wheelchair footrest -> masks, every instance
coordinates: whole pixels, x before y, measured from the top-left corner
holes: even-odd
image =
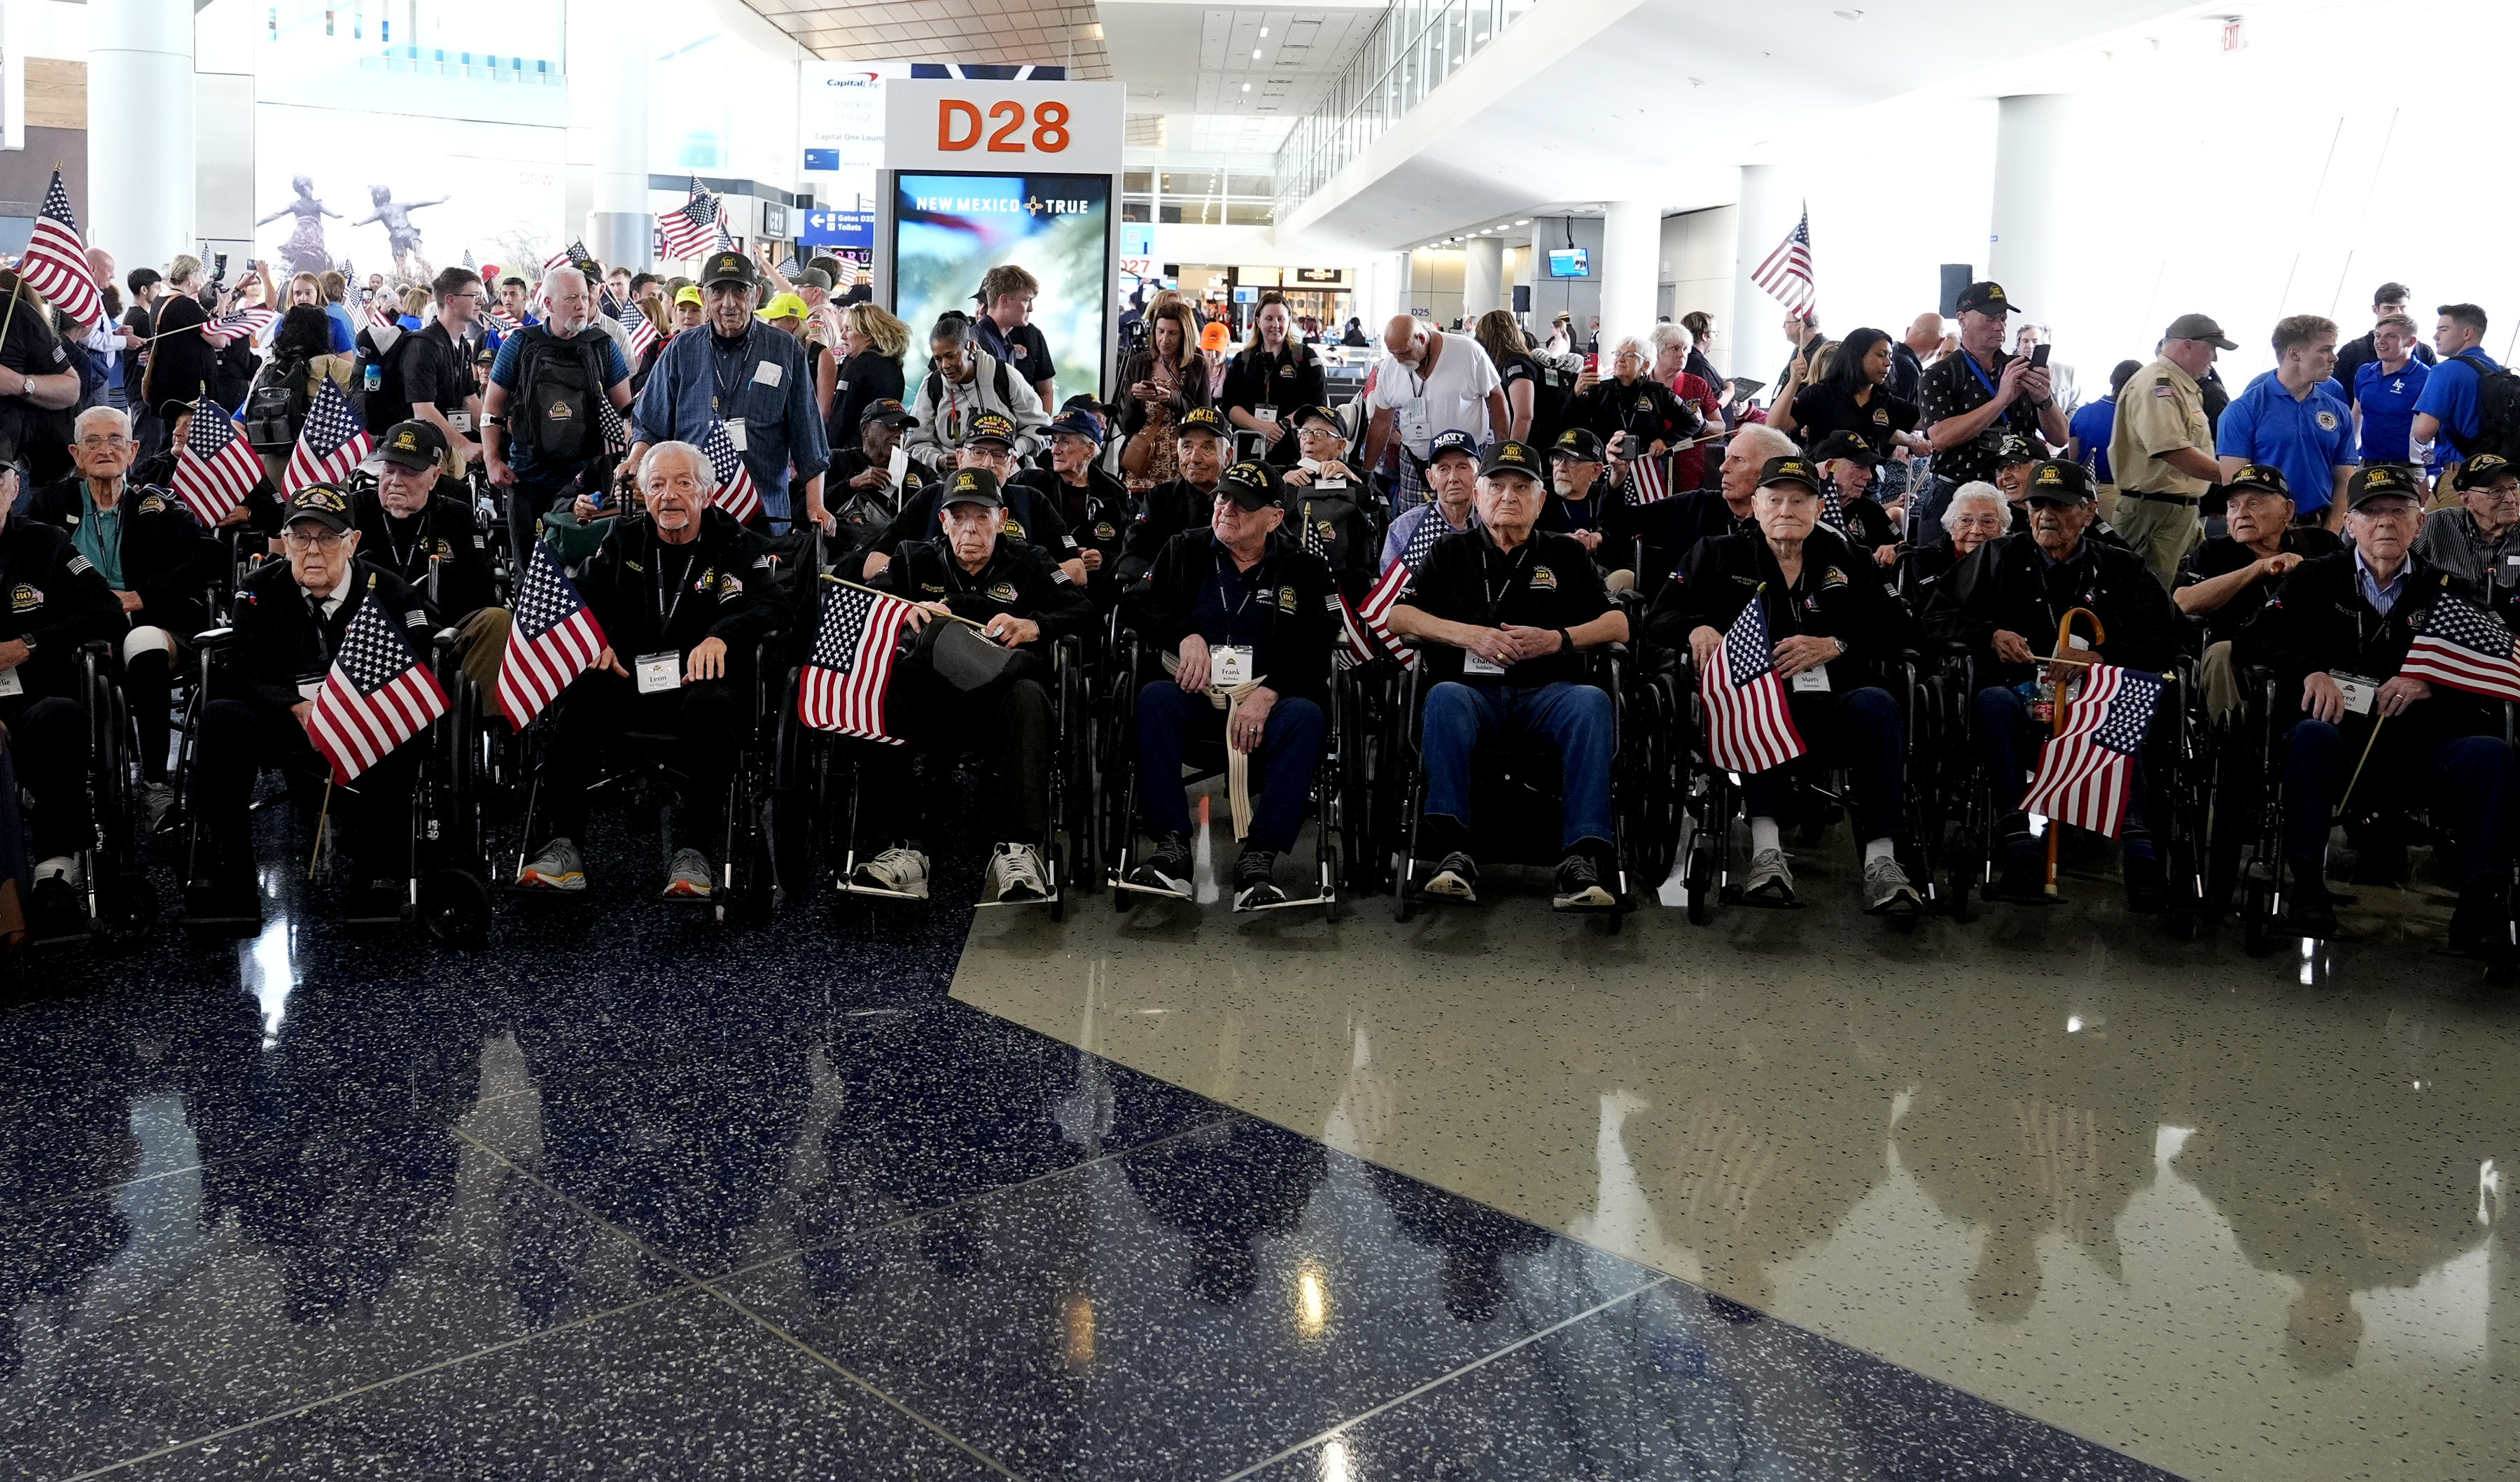
[[[1122,874],[1106,874],[1106,880],[1111,889],[1129,891],[1160,898],[1194,903],[1194,897],[1191,894],[1144,884],[1127,878]]]
[[[1010,908],[1050,906],[1058,903],[1061,897],[1057,889],[1038,897],[1016,900],[996,900],[984,899],[974,902],[977,908],[1005,907]]]
[[[833,882],[833,887],[837,892],[876,898],[919,902],[927,901],[930,897],[914,893],[859,884],[843,876]]]
[[[1254,906],[1246,908],[1238,906],[1232,909],[1238,912],[1254,913],[1303,907],[1328,907],[1335,904],[1335,896],[1328,893],[1303,898],[1292,898]]]

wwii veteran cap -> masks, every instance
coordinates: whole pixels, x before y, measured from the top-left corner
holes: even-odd
[[[2213,318],[2200,313],[2190,313],[2179,317],[2168,326],[2163,335],[2164,339],[2184,339],[2206,341],[2223,350],[2235,350],[2238,345],[2227,337]]]
[[[1852,431],[1841,429],[1825,436],[1811,453],[1812,460],[1821,463],[1843,460],[1857,463],[1868,468],[1875,466],[1882,460],[1864,437]]]
[[[1480,476],[1488,477],[1501,473],[1520,473],[1546,486],[1548,478],[1547,460],[1540,451],[1521,441],[1506,439],[1495,443],[1480,469]]]
[[[980,412],[972,417],[970,424],[962,440],[962,446],[968,448],[983,444],[993,444],[1010,449],[1013,447],[1017,436],[1016,426],[1011,418],[997,412]]]
[[[1553,456],[1589,463],[1602,463],[1606,457],[1602,439],[1588,427],[1570,427],[1560,433],[1552,448]]]
[[[948,484],[940,502],[940,508],[949,508],[958,504],[979,505],[994,509],[1004,507],[999,479],[993,472],[983,469],[964,469],[958,471]]]
[[[2251,488],[2273,494],[2286,499],[2293,498],[2287,479],[2280,470],[2272,466],[2252,463],[2245,465],[2224,482],[2226,491],[2242,488]]]
[[[283,520],[284,528],[302,520],[313,520],[336,532],[347,531],[353,526],[347,499],[338,487],[324,483],[314,483],[298,491],[285,509]]]
[[[1958,295],[1955,310],[1962,312],[1973,310],[1990,315],[2002,315],[2017,311],[2017,306],[2010,303],[2002,285],[1991,281],[1980,281],[1969,284]]]
[[[1817,495],[1821,492],[1821,480],[1817,470],[1810,460],[1797,454],[1772,458],[1763,465],[1757,487],[1762,488],[1784,483],[1799,484]]]
[[[1057,418],[1049,424],[1048,429],[1053,435],[1067,434],[1083,438],[1099,447],[1104,439],[1102,425],[1094,416],[1082,411],[1073,411]]]
[[[2456,467],[2455,487],[2462,492],[2483,488],[2503,478],[2520,477],[2520,465],[2515,465],[2498,454],[2480,453]]]
[[[2045,460],[2037,464],[2030,476],[2024,496],[2025,504],[2084,505],[2092,503],[2095,497],[2089,471],[2078,463],[2060,460]]]
[[[1995,460],[1997,467],[2041,462],[2045,454],[2025,436],[2016,433],[2003,436]]]
[[[379,448],[379,454],[386,462],[411,470],[428,469],[441,463],[447,451],[447,443],[443,433],[434,424],[411,419],[397,424],[387,430]]]
[[[1219,413],[1212,407],[1201,406],[1190,409],[1180,420],[1175,437],[1186,436],[1195,432],[1205,433],[1222,439],[1226,435],[1224,423]]]
[[[895,428],[907,428],[919,427],[920,423],[897,399],[883,398],[870,403],[861,415],[861,426],[879,421]]]
[[[2348,509],[2358,509],[2370,500],[2387,497],[2405,498],[2420,503],[2424,496],[2419,482],[2405,465],[2377,461],[2360,466],[2347,481]]]
[[[1282,497],[1282,485],[1277,472],[1265,464],[1252,460],[1243,460],[1227,469],[1220,479],[1219,490],[1245,511],[1258,511],[1279,503]]]
[[[723,283],[740,283],[747,287],[755,286],[758,281],[757,270],[752,260],[742,252],[729,249],[712,252],[705,261],[699,279],[702,288],[714,287]]]
[[[1476,439],[1470,432],[1459,429],[1449,429],[1436,435],[1431,441],[1427,461],[1430,465],[1447,453],[1461,453],[1474,461],[1480,456]]]

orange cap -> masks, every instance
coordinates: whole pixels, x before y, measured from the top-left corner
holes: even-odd
[[[1216,351],[1226,349],[1230,343],[1230,332],[1222,321],[1210,321],[1201,332],[1199,344],[1203,350]]]

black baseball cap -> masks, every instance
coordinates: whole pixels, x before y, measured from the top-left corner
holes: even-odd
[[[1841,429],[1825,436],[1812,452],[1811,457],[1817,463],[1843,460],[1859,463],[1868,468],[1877,466],[1881,459],[1865,438],[1853,431]]]
[[[1282,496],[1282,486],[1276,471],[1265,464],[1252,460],[1243,460],[1227,469],[1220,479],[1219,492],[1229,497],[1244,511],[1258,511],[1279,503]]]
[[[441,464],[448,449],[444,433],[434,425],[421,420],[409,420],[394,425],[385,434],[379,447],[379,456],[384,461],[409,470],[428,469]]]
[[[898,399],[884,398],[870,403],[861,415],[861,426],[879,421],[897,428],[911,428],[921,426]]]
[[[1224,422],[1219,413],[1211,407],[1202,406],[1190,409],[1181,419],[1176,431],[1177,437],[1190,435],[1194,432],[1206,433],[1222,439],[1227,435]]]
[[[1996,467],[2042,462],[2046,454],[2026,436],[2016,433],[2003,437],[1995,459]]]
[[[1523,442],[1508,439],[1498,442],[1492,447],[1480,469],[1482,478],[1502,473],[1518,473],[1529,477],[1545,486],[1548,478],[1548,462],[1540,451]]]
[[[2018,311],[2018,306],[2010,303],[2001,284],[1990,281],[1980,281],[1968,285],[1959,294],[1956,303],[1956,313],[1973,310],[1992,315],[2002,315]]]
[[[2498,454],[2483,453],[2470,458],[2457,468],[2456,486],[2462,492],[2483,487],[2503,478],[2520,476],[2520,467]]]
[[[1052,435],[1070,434],[1087,439],[1099,447],[1103,440],[1102,426],[1095,417],[1082,411],[1067,412],[1050,423],[1047,429]]]
[[[2280,470],[2272,466],[2252,463],[2245,465],[2223,482],[2227,491],[2244,487],[2257,489],[2288,500],[2293,498],[2287,479]]]
[[[963,469],[957,471],[947,485],[939,503],[940,510],[959,504],[976,504],[996,509],[1005,507],[999,479],[993,472],[985,469]]]
[[[997,412],[981,412],[974,415],[962,440],[962,446],[967,448],[985,443],[993,443],[1012,450],[1015,443],[1017,435],[1016,424],[1010,418]]]
[[[2095,497],[2089,471],[2078,463],[2060,460],[2041,460],[2033,471],[2024,497],[2024,503],[2030,505],[2044,504],[2080,506],[2092,503]]]
[[[1471,433],[1459,429],[1450,429],[1436,435],[1431,441],[1427,463],[1430,465],[1447,453],[1461,453],[1476,462],[1479,455],[1477,441]]]
[[[1573,427],[1562,431],[1556,439],[1552,450],[1553,456],[1591,463],[1602,463],[1606,457],[1604,445],[1600,437],[1589,428]]]
[[[297,491],[284,511],[283,527],[288,527],[302,519],[315,521],[336,532],[345,532],[353,526],[347,497],[338,487],[317,482]]]
[[[2347,481],[2348,509],[2357,509],[2370,500],[2387,497],[2405,498],[2420,503],[2424,497],[2420,482],[2408,466],[2388,461],[2361,465]]]
[[[1820,474],[1811,461],[1798,454],[1771,458],[1763,465],[1757,486],[1763,488],[1781,483],[1798,483],[1817,495],[1822,489]]]
[[[1335,412],[1326,405],[1314,404],[1295,407],[1285,416],[1284,423],[1290,428],[1299,429],[1309,421],[1322,421],[1330,424],[1333,429],[1344,433],[1344,426]]]
[[[741,283],[748,287],[758,286],[758,271],[752,260],[742,252],[729,249],[711,253],[705,262],[698,281],[703,289],[731,282]]]

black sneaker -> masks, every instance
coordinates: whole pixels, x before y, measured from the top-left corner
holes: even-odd
[[[2288,882],[2284,930],[2292,934],[2319,938],[2331,937],[2338,928],[2334,900],[2325,883],[2323,868],[2319,862],[2301,857],[2287,857],[2284,874]]]
[[[1602,882],[1599,868],[1588,854],[1578,851],[1565,857],[1556,869],[1552,904],[1554,910],[1562,912],[1612,910],[1618,906],[1617,899]]]
[[[2165,874],[2157,856],[2149,855],[2140,856],[2129,855],[2122,860],[2122,874],[2130,915],[2163,915],[2167,904],[2167,889]]]
[[[1258,849],[1245,849],[1238,855],[1234,872],[1236,894],[1233,907],[1237,911],[1247,911],[1275,905],[1287,900],[1286,893],[1274,880],[1276,852]]]
[[[1428,895],[1449,898],[1464,904],[1475,904],[1478,870],[1474,860],[1464,851],[1456,850],[1443,856],[1437,863],[1435,872],[1423,888]]]
[[[2501,877],[2490,874],[2472,878],[2464,885],[2449,927],[2450,946],[2454,952],[2500,961],[2512,955],[2508,900]]]
[[[1188,899],[1193,895],[1192,879],[1193,860],[1190,839],[1178,833],[1159,837],[1153,850],[1131,874],[1132,882],[1146,888],[1164,892]]]
[[[2014,848],[2007,852],[1996,893],[2004,898],[2025,903],[2043,901],[2046,897],[2045,858],[2034,843],[2028,847]]]

